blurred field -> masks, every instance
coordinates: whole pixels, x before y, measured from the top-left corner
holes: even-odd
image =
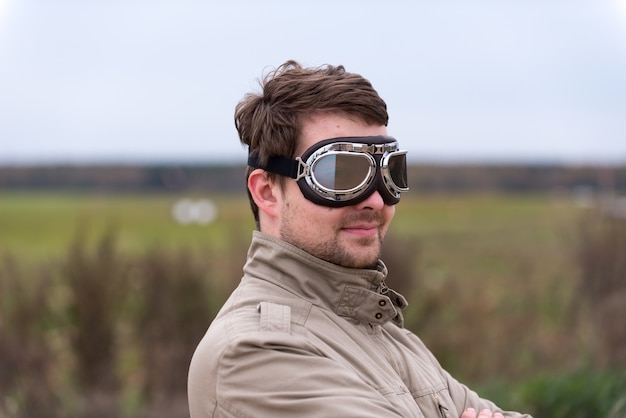
[[[92,306],[79,306],[84,294],[93,299],[93,291],[79,284],[89,282],[101,295],[101,314],[110,323],[103,333],[116,341],[109,348],[116,352],[103,360],[115,369],[113,386],[107,386],[111,392],[119,392],[120,416],[155,416],[154,411],[166,404],[181,406],[169,416],[183,416],[186,365],[193,348],[238,277],[254,224],[245,195],[193,196],[212,199],[218,208],[218,220],[208,225],[178,225],[172,218],[172,206],[182,195],[17,193],[0,193],[0,261],[0,332],[16,333],[18,328],[2,328],[2,318],[19,313],[6,292],[13,279],[31,275],[45,296],[33,289],[26,300],[47,299],[41,314],[53,317],[45,322],[43,338],[40,323],[21,339],[38,339],[51,346],[47,355],[57,360],[48,366],[51,381],[66,389],[54,401],[61,404],[59,416],[81,416],[77,403],[81,393],[74,383],[96,378],[80,374],[80,357],[92,363],[102,358],[87,351],[91,338],[76,339],[80,332],[90,334],[93,324],[80,324],[80,317],[90,314]],[[385,245],[384,258],[390,270],[389,285],[405,293],[410,302],[405,325],[417,333],[456,377],[481,388],[508,407],[538,408],[538,400],[527,400],[521,395],[544,384],[541,395],[554,400],[544,377],[589,370],[600,373],[621,361],[625,341],[617,338],[617,358],[601,345],[606,336],[594,321],[594,304],[603,303],[584,294],[584,277],[594,260],[583,257],[589,236],[582,234],[590,211],[577,205],[568,196],[498,194],[430,195],[409,194],[396,208],[396,216]],[[593,401],[616,403],[614,392],[626,388],[619,374],[600,379],[610,387]],[[626,240],[621,234],[610,247],[616,249],[614,257],[599,264],[616,263],[612,268],[623,279],[623,254],[619,246]],[[13,387],[11,402],[20,405],[28,395]],[[537,377],[544,380],[513,390],[515,384]],[[157,369],[170,370],[169,378],[159,377]],[[613,312],[609,320],[624,322]],[[4,409],[0,394],[0,418]],[[166,394],[177,395],[176,402]]]
[[[66,251],[68,245],[78,236],[84,236],[87,243],[93,243],[106,231],[115,231],[120,251],[135,255],[154,247],[174,249],[183,246],[207,247],[216,249],[225,248],[233,235],[248,234],[254,227],[247,204],[243,197],[210,196],[218,206],[219,221],[203,227],[195,225],[181,225],[174,222],[172,215],[172,206],[179,199],[186,196],[155,194],[136,195],[122,194],[109,195],[105,194],[41,193],[24,192],[20,193],[0,193],[0,252],[9,252],[21,259],[32,260],[58,257]]]

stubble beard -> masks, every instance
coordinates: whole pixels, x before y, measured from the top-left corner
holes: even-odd
[[[290,222],[284,222],[280,228],[281,239],[293,245],[320,259],[342,267],[364,269],[375,268],[380,257],[384,233],[382,216],[376,212],[369,214],[359,214],[346,217],[338,227],[332,239],[322,242],[316,242],[310,241],[295,233],[297,227]],[[375,237],[366,237],[354,239],[345,243],[341,242],[342,238],[341,229],[357,222],[374,222],[378,223],[377,233]],[[375,248],[374,253],[369,254]]]

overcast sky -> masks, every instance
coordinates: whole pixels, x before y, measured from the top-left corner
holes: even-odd
[[[258,89],[258,78],[287,59],[296,59],[306,65],[339,64],[368,78],[388,104],[390,115],[389,133],[397,138],[414,161],[503,161],[583,163],[626,163],[626,0],[430,0],[426,1],[318,0],[314,2],[233,0],[229,1],[193,0],[0,0],[0,164],[63,162],[182,162],[245,161],[246,150],[239,144],[233,122],[233,107],[246,92]]]

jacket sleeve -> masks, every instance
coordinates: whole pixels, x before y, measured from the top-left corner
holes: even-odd
[[[506,418],[519,418],[523,417],[532,418],[529,415],[511,411],[504,411],[493,402],[482,398],[476,393],[450,375],[440,364],[434,355],[428,349],[417,335],[406,329],[401,329],[394,336],[400,340],[407,338],[406,346],[410,346],[416,353],[420,357],[434,370],[439,374],[448,391],[440,393],[442,402],[450,412],[451,416],[460,416],[464,410],[471,407],[477,410],[488,409],[494,412],[501,412]],[[394,327],[388,330],[395,331]]]
[[[444,369],[436,358],[424,344],[421,339],[411,332],[405,330],[405,332],[422,353],[426,354],[430,359],[433,368],[438,369],[448,389],[448,393],[455,410],[460,414],[468,408],[473,408],[479,411],[483,409],[488,409],[494,412],[499,412],[508,418],[533,418],[529,415],[511,411],[504,411],[493,402],[489,400],[481,398],[478,394],[457,380]]]
[[[481,398],[478,394],[456,380],[449,373],[444,370],[442,370],[447,380],[450,394],[453,401],[457,409],[461,412],[470,407],[471,407],[477,410],[488,409],[494,412],[500,412],[507,418],[533,418],[529,415],[511,411],[504,411],[491,401]]]
[[[193,357],[189,378],[189,403],[192,418],[220,417],[377,417],[402,417],[380,393],[366,385],[355,372],[320,354],[302,337],[279,333],[253,332],[236,339],[221,348],[221,355],[215,352],[216,347],[200,344]]]

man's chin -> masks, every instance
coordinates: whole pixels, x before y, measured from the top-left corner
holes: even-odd
[[[364,250],[354,250],[350,252],[351,256],[349,259],[345,259],[343,264],[345,267],[361,269],[368,269],[375,268],[377,264],[380,257],[380,247],[375,251],[373,251],[369,254],[367,254],[367,250],[371,250],[371,248],[367,248],[364,252]]]

